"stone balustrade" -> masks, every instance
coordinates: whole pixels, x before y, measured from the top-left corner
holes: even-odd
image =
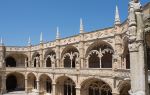
[[[125,70],[121,69],[119,70],[115,70],[115,71],[110,68],[94,68],[82,69],[78,70],[74,68],[56,68],[54,69],[50,67],[40,68],[36,67],[38,68],[30,68],[18,67],[20,68],[16,67],[6,67],[6,72],[21,72],[23,73],[28,72],[45,73],[49,73],[53,74],[53,73],[57,74],[61,74],[74,75],[81,74],[79,75],[90,76],[94,76],[109,77],[114,77],[125,78],[129,78],[130,76],[130,70]]]

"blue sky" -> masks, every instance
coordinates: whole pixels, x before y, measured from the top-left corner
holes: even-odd
[[[0,36],[2,36],[4,40],[5,45],[13,46],[17,45],[18,46],[26,46],[28,38],[30,35],[32,44],[38,44],[39,42],[40,33],[43,32],[43,36],[44,42],[51,41],[55,40],[56,31],[56,27],[59,26],[61,38],[62,38],[74,35],[79,33],[79,19],[81,18],[83,19],[84,27],[85,31],[88,32],[98,29],[100,29],[108,27],[113,26],[114,22],[115,6],[118,5],[121,19],[122,23],[127,17],[128,4],[129,0],[0,0]],[[140,0],[142,5],[146,4],[149,0]]]

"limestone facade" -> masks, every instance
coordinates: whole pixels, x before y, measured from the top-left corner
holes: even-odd
[[[28,46],[24,47],[20,47],[14,46],[13,47],[4,45],[1,38],[0,53],[0,90],[1,94],[9,91],[20,90],[24,90],[30,95],[130,95],[149,95],[149,90],[148,83],[150,83],[150,74],[147,69],[150,69],[150,3],[147,3],[145,6],[141,7],[139,0],[131,0],[129,4],[129,11],[128,20],[120,24],[120,19],[119,14],[118,7],[116,7],[115,23],[113,27],[93,31],[89,32],[85,32],[81,18],[80,23],[80,34],[74,36],[60,39],[59,34],[59,30],[57,27],[57,33],[56,40],[51,42],[44,43],[42,39],[42,33],[40,39],[40,44],[36,45],[31,45],[29,37]]]

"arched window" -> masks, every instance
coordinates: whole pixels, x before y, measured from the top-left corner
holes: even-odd
[[[46,61],[46,67],[51,67],[51,60],[49,56]]]
[[[81,86],[81,95],[112,95],[111,91],[112,93],[112,91],[109,85],[102,81],[97,79],[89,79],[85,81]]]
[[[102,61],[102,66],[100,67],[105,68],[112,68],[112,53],[108,53],[110,52],[106,53],[105,53],[102,58],[101,63]]]
[[[41,75],[39,80],[40,86],[40,92],[45,92],[50,94],[52,91],[51,92],[52,88],[52,82],[49,76],[44,74],[42,75]]]
[[[70,81],[69,77],[64,83],[64,95],[76,95],[75,85],[72,81],[71,79]]]
[[[74,47],[73,46],[69,46],[65,48],[62,53],[62,58],[63,66],[67,68],[75,68],[76,66],[77,59],[79,56],[78,50]]]
[[[56,66],[59,64],[56,64],[56,53],[52,50],[50,49],[49,51],[48,49],[44,56],[45,62],[45,66],[48,67],[52,67],[52,65],[53,63],[55,67]]]
[[[92,53],[89,59],[89,68],[100,68],[100,59],[96,53]]]
[[[34,67],[36,67],[36,62],[37,62],[35,57],[34,62]]]
[[[71,66],[71,60],[69,56],[66,56],[64,59],[64,67],[70,68]]]
[[[16,67],[16,60],[12,57],[7,57],[5,61],[6,61],[6,67]]]
[[[32,92],[33,89],[37,89],[37,84],[36,77],[33,73],[29,73],[27,77],[27,82],[28,84],[27,85],[28,89],[29,87],[28,92]]]
[[[112,68],[112,59],[113,49],[108,44],[103,42],[103,43],[98,42],[93,44],[92,43],[91,48],[90,46],[87,50],[87,59],[86,57],[87,62],[87,64],[86,62],[88,68]]]
[[[40,67],[40,54],[39,53],[35,53],[33,56],[33,67]]]

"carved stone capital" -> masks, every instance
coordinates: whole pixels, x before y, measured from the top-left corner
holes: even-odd
[[[132,52],[138,52],[139,46],[143,43],[139,42],[138,43],[136,42],[130,44],[129,44],[128,48],[129,46],[129,51]]]
[[[129,32],[128,36],[129,34],[129,42],[131,43],[136,41],[136,37],[137,33],[136,30],[136,26],[131,26],[131,28],[130,26],[128,30]]]

